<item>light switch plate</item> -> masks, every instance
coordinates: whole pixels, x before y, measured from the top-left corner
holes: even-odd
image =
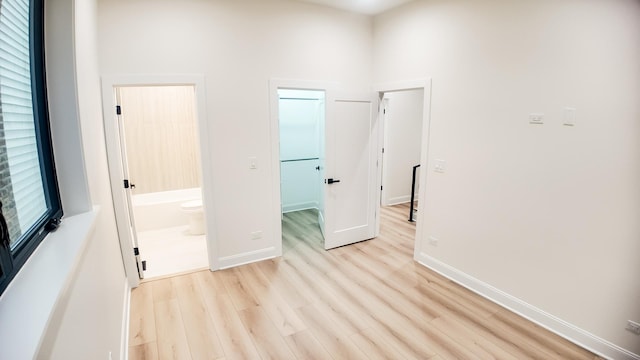
[[[253,156],[251,157],[249,157],[248,160],[249,169],[253,169],[251,170],[257,169],[257,157]]]
[[[575,126],[576,114],[576,110],[575,108],[565,107],[564,110],[564,125],[567,126]]]
[[[446,168],[446,161],[442,159],[436,159],[434,163],[434,170],[435,172],[444,173]]]

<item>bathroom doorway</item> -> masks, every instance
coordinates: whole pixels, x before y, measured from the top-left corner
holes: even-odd
[[[285,229],[312,227],[316,230],[323,223],[324,215],[323,196],[324,159],[325,91],[315,90],[278,89],[279,146],[280,162],[280,187],[283,230],[283,245],[285,249],[295,246],[295,236],[289,236],[290,231]],[[318,242],[322,242],[322,238],[318,238]]]
[[[194,85],[165,85],[161,86],[115,86],[121,158],[127,193],[128,210],[133,234],[134,247],[139,258],[138,270],[146,280],[209,268],[202,198],[202,187],[201,160],[199,156],[199,140],[196,110],[195,89]]]

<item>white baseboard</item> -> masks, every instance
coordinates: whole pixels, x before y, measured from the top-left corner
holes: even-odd
[[[318,203],[316,202],[302,202],[304,203],[287,204],[287,205],[283,204],[282,207],[282,212],[285,213],[304,210],[311,209],[317,209],[318,207]]]
[[[399,196],[386,199],[384,203],[385,206],[391,206],[410,202],[410,195],[402,195],[404,196]]]
[[[631,352],[575,326],[496,288],[421,252],[416,260],[423,265],[497,304],[515,313],[580,346],[608,359],[627,360],[640,360],[640,355]]]
[[[124,292],[122,321],[121,338],[121,343],[120,360],[128,360],[128,345],[130,322],[130,314],[131,294],[131,290],[127,278],[124,281],[125,292]]]
[[[238,266],[268,259],[273,258],[277,256],[275,247],[271,247],[267,248],[258,250],[235,255],[226,257],[219,258],[219,269],[224,269]]]

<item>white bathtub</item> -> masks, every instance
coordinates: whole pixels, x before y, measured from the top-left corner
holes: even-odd
[[[188,222],[188,216],[180,210],[180,205],[184,202],[201,198],[201,188],[186,189],[135,195],[132,196],[133,211],[137,231],[146,231],[181,226],[187,226]]]

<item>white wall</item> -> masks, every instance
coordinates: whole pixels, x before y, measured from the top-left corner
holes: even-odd
[[[383,101],[385,102],[384,133],[383,180],[382,204],[386,206],[410,201],[413,166],[420,164],[420,157],[423,114],[423,103],[424,91],[420,89],[385,93]],[[416,183],[416,199],[419,187]],[[419,179],[420,167],[417,173]]]
[[[450,0],[442,1],[417,1],[374,18],[374,71],[376,83],[431,76],[433,80],[425,212],[420,217],[424,231],[418,245],[422,260],[450,266],[453,272],[464,273],[571,324],[640,355],[639,337],[624,329],[627,319],[640,321],[640,261],[640,119],[640,3],[636,0],[488,1]],[[576,126],[563,126],[563,107],[577,108]],[[544,125],[529,125],[528,113],[545,113]],[[433,173],[433,159],[446,159],[446,173]],[[428,244],[429,235],[440,239],[437,248]]]
[[[70,85],[70,90],[63,95],[50,92],[50,100],[52,108],[76,110],[71,114],[51,113],[51,121],[55,128],[64,120],[72,122],[66,126],[67,132],[74,133],[79,121],[81,128],[83,148],[75,148],[75,152],[84,155],[84,168],[65,166],[58,166],[58,171],[65,171],[60,177],[61,181],[75,176],[88,184],[93,204],[100,207],[96,227],[81,259],[69,289],[56,312],[44,338],[38,358],[47,359],[107,359],[110,351],[113,359],[121,359],[123,312],[128,291],[119,247],[109,186],[104,143],[96,45],[97,18],[95,1],[49,0],[47,4],[48,57],[55,64],[73,65],[70,73],[64,78],[49,77],[49,89],[61,86],[60,81]],[[57,165],[69,162],[62,155],[67,152],[58,152]],[[49,74],[59,73],[59,69],[54,66],[47,68]],[[54,143],[61,140],[54,135]],[[69,184],[63,183],[62,188]]]
[[[139,74],[198,73],[206,76],[207,113],[215,183],[202,185],[214,186],[215,198],[213,209],[217,224],[218,254],[221,259],[242,262],[244,255],[252,252],[269,256],[280,239],[275,239],[273,226],[272,181],[271,157],[269,106],[269,78],[338,81],[347,89],[363,90],[368,87],[371,72],[372,20],[368,17],[308,4],[282,0],[199,1],[155,0],[105,0],[99,2],[99,45],[100,70],[101,74]],[[257,156],[257,170],[249,170],[248,157]],[[263,239],[251,240],[250,232],[263,231]]]
[[[318,171],[314,168],[320,164],[319,160],[308,160],[304,161],[281,162],[281,190],[282,212],[289,212],[315,208],[319,208],[319,201],[321,180]]]

